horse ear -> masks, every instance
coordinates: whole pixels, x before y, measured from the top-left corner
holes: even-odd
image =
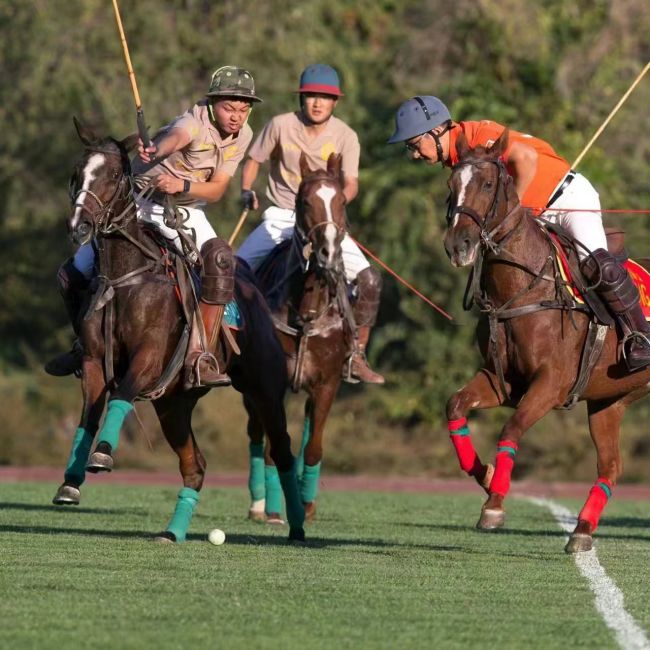
[[[461,131],[456,141],[456,149],[459,160],[462,160],[468,156],[471,151],[465,134]]]
[[[137,146],[139,139],[139,133],[133,133],[120,141],[121,146],[128,152],[130,152]]]
[[[331,175],[342,180],[342,155],[334,153],[331,153],[328,158],[327,163],[327,172]]]
[[[299,165],[300,165],[301,177],[306,177],[313,173],[313,170],[309,166],[307,156],[301,150]]]
[[[83,144],[88,147],[95,146],[100,142],[100,139],[94,132],[91,128],[83,124],[78,120],[76,116],[73,116],[73,121],[78,135]]]
[[[506,127],[499,138],[498,138],[488,150],[489,154],[495,157],[499,157],[503,155],[507,149],[509,140],[509,128]]]

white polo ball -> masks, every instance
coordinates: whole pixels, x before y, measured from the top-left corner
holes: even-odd
[[[225,533],[220,529],[216,528],[211,530],[208,536],[208,540],[214,545],[220,545],[224,543],[226,538]]]

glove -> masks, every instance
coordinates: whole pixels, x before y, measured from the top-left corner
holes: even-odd
[[[243,207],[250,210],[254,209],[254,204],[256,200],[256,195],[255,191],[251,190],[241,190],[241,202]]]

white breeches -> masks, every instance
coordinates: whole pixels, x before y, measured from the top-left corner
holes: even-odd
[[[195,242],[199,251],[205,242],[217,236],[202,209],[183,206],[179,206],[178,210],[184,216],[183,229]],[[171,240],[177,249],[182,252],[180,240],[175,230],[165,225],[164,220],[164,210],[162,205],[140,198],[137,202],[138,209],[136,217],[140,220],[155,224],[158,229],[167,239]],[[74,266],[88,279],[92,278],[95,259],[95,252],[91,243],[80,246],[74,257]]]
[[[236,252],[237,256],[245,260],[255,270],[272,250],[277,245],[293,236],[295,223],[295,214],[293,210],[271,206],[265,210],[262,216],[263,221],[247,238],[242,245]],[[359,273],[370,266],[359,248],[350,236],[346,234],[341,245],[344,268],[346,279],[349,283],[354,281]]]
[[[607,242],[602,222],[601,207],[598,193],[587,179],[577,172],[575,177],[556,201],[543,213],[541,217],[564,228],[590,251],[600,248],[607,250]],[[589,254],[583,248],[578,246],[578,253],[581,260]],[[571,207],[581,211],[570,211]],[[562,210],[562,208],[569,208],[569,210]],[[594,210],[589,212],[582,210]]]

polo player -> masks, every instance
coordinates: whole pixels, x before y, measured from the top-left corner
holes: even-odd
[[[262,224],[256,228],[237,251],[237,255],[247,261],[253,269],[257,269],[274,247],[293,236],[295,223],[295,209],[298,190],[301,180],[300,157],[303,152],[311,168],[326,170],[328,157],[333,153],[341,154],[344,179],[343,194],[348,205],[358,194],[359,141],[356,132],[332,114],[342,95],[338,73],[329,65],[315,64],[307,67],[301,74],[299,90],[300,110],[275,116],[266,125],[252,146],[242,172],[242,201],[245,207],[256,210],[259,206],[258,198],[252,188],[262,163],[270,161],[266,195],[272,204],[262,214]],[[345,365],[353,379],[383,385],[384,378],[369,368],[365,355],[371,329],[376,320],[381,290],[381,276],[370,265],[351,237],[347,233],[341,245],[345,276],[348,283],[355,286],[356,296],[354,308],[358,345]]]

